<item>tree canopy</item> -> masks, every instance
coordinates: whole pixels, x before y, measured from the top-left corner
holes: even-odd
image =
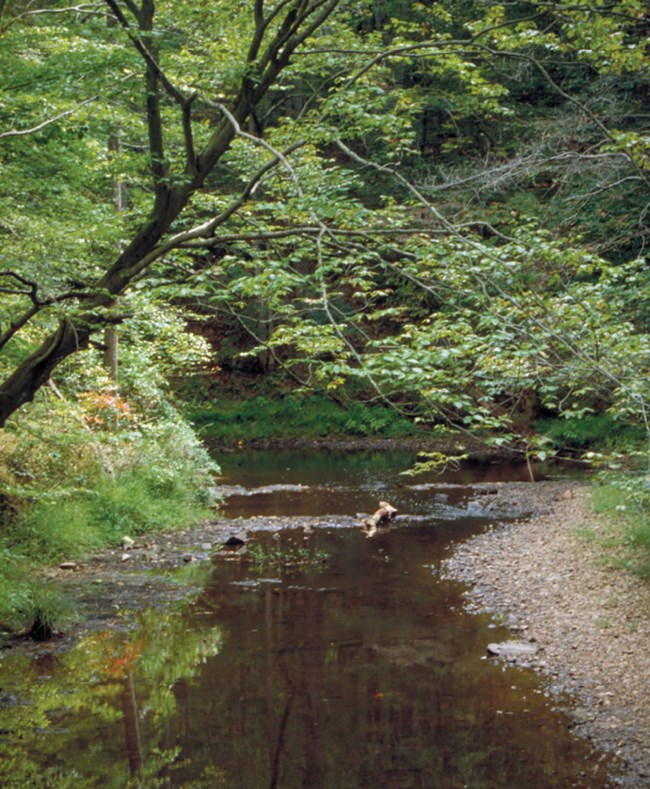
[[[0,7],[0,186],[4,200],[0,273],[0,425],[32,398],[58,368],[95,343],[104,326],[129,322],[150,300],[208,314],[227,315],[254,338],[250,353],[264,354],[305,386],[363,388],[364,396],[393,404],[416,418],[468,428],[497,427],[506,438],[533,409],[566,415],[611,409],[622,417],[646,424],[648,186],[650,167],[647,115],[648,21],[642,1],[608,3],[295,0],[187,3],[119,0],[75,5],[6,0]],[[115,188],[122,191],[122,210],[116,211]]]

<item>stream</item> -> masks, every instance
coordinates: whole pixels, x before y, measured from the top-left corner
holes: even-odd
[[[455,544],[495,523],[496,514],[474,506],[478,486],[489,499],[491,482],[527,479],[525,467],[476,465],[438,476],[410,478],[398,474],[414,462],[413,452],[265,452],[243,451],[218,456],[223,470],[224,517],[236,523],[254,517],[283,528],[262,528],[249,537],[244,550],[224,551],[174,572],[195,591],[130,617],[124,627],[95,628],[69,651],[0,652],[0,785],[22,787],[168,787],[242,789],[417,789],[602,789],[616,785],[608,774],[608,760],[570,732],[570,721],[538,675],[486,658],[486,645],[512,637],[502,624],[463,611],[462,585],[440,579],[438,569]],[[394,524],[370,538],[358,527],[361,513],[370,514],[382,498],[399,509]]]

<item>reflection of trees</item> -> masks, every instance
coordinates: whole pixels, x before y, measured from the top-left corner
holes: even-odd
[[[134,778],[139,778],[142,774],[143,760],[141,744],[137,702],[133,674],[129,670],[124,678],[124,687],[122,697],[122,706],[124,722],[126,751],[128,759],[130,775]]]
[[[174,687],[179,678],[190,679],[195,676],[202,662],[220,651],[222,640],[221,630],[214,625],[203,628],[184,626],[189,606],[185,603],[176,607],[157,609],[142,614],[138,627],[129,632],[104,632],[91,635],[66,654],[50,659],[54,666],[43,666],[25,657],[16,657],[14,669],[27,678],[20,690],[20,699],[0,708],[0,786],[73,787],[94,785],[100,775],[104,786],[146,785],[149,779],[167,770],[178,757],[178,748],[161,749],[158,742],[164,729],[163,723],[177,712]],[[74,719],[74,734],[64,734],[61,730]],[[206,786],[218,786],[214,768]],[[41,667],[48,674],[53,669],[53,676],[41,677]]]
[[[214,761],[222,766],[229,787],[356,789],[360,786],[395,787],[448,787],[468,785],[476,789],[534,786],[539,789],[569,784],[586,754],[579,744],[568,742],[560,721],[550,717],[531,687],[526,700],[512,694],[513,674],[500,672],[475,657],[483,652],[485,634],[477,630],[475,619],[431,614],[435,607],[446,608],[449,601],[438,598],[433,580],[419,591],[406,584],[403,597],[390,596],[391,575],[402,575],[404,566],[395,552],[370,582],[362,581],[354,546],[347,544],[345,561],[350,563],[337,590],[317,592],[313,587],[326,586],[332,580],[305,573],[286,572],[282,583],[261,583],[256,590],[240,587],[236,596],[216,587],[209,592],[221,601],[220,615],[235,625],[218,657],[204,666],[200,685],[189,686],[181,704],[188,705],[182,741],[185,755],[192,755],[192,766],[181,764],[174,777],[183,786]],[[361,550],[376,551],[360,538]],[[169,747],[177,741],[172,735],[163,743]],[[517,685],[527,681],[517,674]]]
[[[338,577],[306,568],[285,570],[282,583],[255,576],[257,587],[231,586],[229,581],[241,579],[244,567],[223,565],[188,624],[188,609],[150,612],[132,635],[95,635],[63,660],[64,678],[59,672],[46,688],[34,671],[29,707],[18,705],[8,708],[15,719],[0,726],[12,732],[11,742],[0,743],[0,754],[14,760],[0,764],[0,785],[82,787],[100,779],[105,786],[181,786],[185,789],[295,789],[356,789],[360,786],[395,787],[549,788],[574,784],[576,763],[582,765],[587,751],[563,734],[562,721],[551,718],[531,686],[517,697],[510,691],[514,676],[520,688],[528,682],[523,674],[499,671],[474,657],[483,652],[486,636],[473,619],[448,612],[459,600],[447,598],[427,567],[415,578],[423,559],[418,547],[408,548],[393,531],[372,542],[360,535],[341,538],[341,556],[327,564]],[[74,734],[48,735],[66,725],[75,714]],[[589,789],[607,784],[593,773]],[[389,562],[380,561],[379,547],[391,556]],[[403,583],[405,568],[411,568],[408,584]],[[416,553],[406,561],[407,549]]]

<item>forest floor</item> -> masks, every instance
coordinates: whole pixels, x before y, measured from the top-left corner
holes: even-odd
[[[456,547],[451,558],[444,563],[443,576],[470,584],[465,596],[469,611],[488,611],[502,619],[512,632],[513,639],[533,644],[539,649],[534,656],[511,657],[510,662],[530,667],[549,678],[555,694],[569,693],[573,698],[571,713],[573,731],[591,740],[596,748],[615,754],[622,767],[621,784],[638,789],[650,786],[650,585],[613,564],[611,554],[605,558],[603,545],[609,526],[590,509],[588,486],[557,483],[509,483],[499,488],[499,510],[509,503],[526,508],[534,515],[483,533]]]

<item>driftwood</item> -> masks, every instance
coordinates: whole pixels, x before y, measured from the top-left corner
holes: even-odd
[[[370,536],[376,532],[380,526],[383,526],[389,523],[397,512],[397,509],[387,502],[383,501],[379,501],[379,508],[374,514],[363,521],[363,525],[369,536]]]

